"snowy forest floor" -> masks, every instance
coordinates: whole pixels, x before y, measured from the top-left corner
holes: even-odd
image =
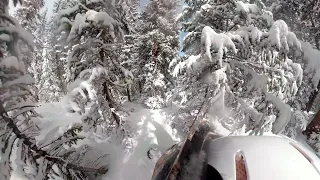
[[[174,131],[170,125],[173,115],[179,108],[171,107],[163,109],[151,110],[153,109],[147,109],[138,104],[132,103],[127,103],[123,106],[131,111],[130,115],[126,119],[131,131],[135,133],[130,139],[132,146],[128,150],[114,140],[108,138],[102,139],[92,138],[97,136],[96,134],[86,140],[80,142],[78,145],[85,144],[89,144],[95,149],[91,152],[92,156],[95,156],[103,154],[112,154],[111,156],[107,156],[104,161],[109,165],[109,172],[100,180],[150,180],[152,175],[155,164],[161,153],[174,144],[184,138],[185,134]],[[62,128],[67,127],[73,123],[81,122],[81,116],[76,113],[69,113],[62,107],[61,103],[48,103],[40,106],[37,111],[43,115],[39,126],[42,130],[38,137],[42,139],[45,134],[52,134],[51,131],[58,131]],[[211,120],[211,124],[216,132],[225,136],[230,135],[233,129],[228,129],[219,122],[215,120]],[[148,151],[152,148],[157,149],[158,153],[152,154],[155,155],[153,159],[148,159]],[[13,173],[11,179],[16,180],[25,180],[17,173]],[[302,137],[300,140],[305,141]]]

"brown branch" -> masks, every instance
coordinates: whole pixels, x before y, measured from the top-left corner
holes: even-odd
[[[0,19],[3,19],[9,22],[13,25],[16,26],[17,25],[16,21],[11,18],[10,16],[4,15],[0,15]]]
[[[17,109],[30,108],[35,108],[40,106],[38,105],[23,105],[25,106],[21,106],[11,107],[7,109],[6,108],[6,112],[12,111]]]
[[[109,107],[112,108],[110,109],[115,108],[114,103],[113,99],[112,101],[111,93],[106,82],[103,85],[103,92],[105,95],[106,100],[109,102]],[[116,121],[118,125],[119,127],[121,122],[121,121],[119,116],[114,112],[112,112],[112,115]]]
[[[208,95],[209,93],[209,86],[207,86],[205,90],[205,92],[204,101],[202,102],[200,107],[195,118],[194,119],[190,127],[189,126],[189,131],[198,120],[199,122],[202,117],[203,119],[203,117],[206,112],[203,112],[203,109],[206,108],[205,105],[205,103],[209,101]],[[207,111],[206,109],[205,111]]]

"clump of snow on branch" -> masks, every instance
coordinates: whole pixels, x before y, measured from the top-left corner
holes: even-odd
[[[274,20],[273,21],[273,16],[272,12],[264,10],[262,15],[261,16],[267,23],[268,26],[271,26],[273,24]]]
[[[79,78],[69,85],[69,94],[64,99],[65,104],[64,105],[68,110],[72,110],[72,111],[84,113],[86,108],[82,107],[86,101],[94,101],[96,98],[96,93],[93,87],[94,81],[103,76],[107,77],[106,76],[108,73],[105,68],[99,66],[97,67],[92,69],[88,69],[80,73]],[[79,96],[83,99],[80,101],[74,98]]]
[[[9,42],[11,38],[8,34],[1,34],[0,37],[0,41],[5,42]]]
[[[84,16],[84,19],[90,22],[92,22],[96,24],[97,25],[107,26],[109,28],[109,32],[112,38],[115,38],[114,25],[116,24],[118,25],[119,23],[110,16],[109,15],[108,13],[104,12],[97,12],[93,10],[88,10]]]
[[[15,56],[9,56],[11,57],[4,58],[0,63],[0,68],[2,67],[9,68],[13,68],[17,70],[21,69],[20,68],[20,64],[18,60]]]
[[[73,39],[77,34],[81,34],[82,30],[83,29],[89,26],[88,22],[87,24],[84,17],[84,16],[80,14],[77,14],[71,28],[70,33],[67,39],[67,41],[69,41]]]
[[[201,53],[207,60],[211,62],[215,62],[212,58],[210,48],[211,50],[211,45],[217,52],[217,61],[219,64],[221,68],[222,66],[222,58],[225,52],[227,52],[227,48],[230,48],[234,54],[235,53],[237,52],[235,45],[231,39],[231,38],[226,35],[222,33],[216,33],[211,27],[207,26],[203,28],[201,36],[201,42],[202,46]]]
[[[289,51],[289,45],[292,47],[297,47],[300,51],[301,49],[301,44],[300,42],[295,35],[295,34],[289,31],[288,28],[287,24],[282,20],[278,20],[274,22],[271,28],[266,34],[267,38],[261,41],[262,45],[266,45],[268,47],[275,45],[278,49],[283,51],[287,54]]]
[[[282,132],[290,120],[291,118],[291,107],[288,105],[282,102],[281,101],[280,99],[275,96],[271,94],[266,92],[266,100],[272,102],[279,111],[279,115],[277,119],[273,125],[272,133],[278,134]]]
[[[294,139],[306,129],[308,123],[308,119],[310,118],[307,113],[299,110],[292,112],[292,114],[291,119],[283,132],[283,134],[284,134],[291,138],[295,138]]]
[[[78,11],[80,7],[87,9],[84,5],[78,5],[61,11],[60,12],[58,17],[61,19],[59,21],[61,25],[62,26],[58,29],[63,29],[64,24],[71,24],[72,26],[67,41],[69,41],[73,39],[78,35],[86,28],[92,26],[90,25],[97,26],[106,27],[109,29],[109,33],[112,38],[116,38],[115,32],[115,28],[118,27],[117,29],[122,35],[123,37],[123,32],[121,28],[120,27],[119,28],[120,23],[114,19],[106,12],[98,12],[94,10],[87,10],[85,14],[79,13],[76,15],[74,21],[72,22],[67,18],[63,16],[65,16]]]
[[[260,9],[258,8],[256,4],[245,3],[241,1],[237,1],[236,4],[236,10],[240,12],[251,13],[260,13]]]
[[[203,68],[204,64],[205,63],[201,62],[201,54],[195,56],[193,55],[192,55],[185,61],[179,62],[175,67],[173,71],[173,76],[178,77],[178,74],[184,69],[186,69],[187,73],[198,72]]]
[[[307,62],[307,67],[306,65],[305,71],[311,80],[313,84],[314,87],[317,87],[320,79],[320,63],[319,59],[320,55],[320,51],[312,47],[313,46],[309,43],[303,42],[302,45],[302,49],[304,53],[304,58]]]

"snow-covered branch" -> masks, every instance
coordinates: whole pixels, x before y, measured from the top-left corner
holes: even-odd
[[[0,115],[3,120],[7,123],[7,128],[11,129],[13,134],[15,134],[16,138],[21,139],[23,140],[23,144],[27,146],[28,148],[36,153],[35,157],[43,157],[47,160],[55,164],[57,164],[66,168],[67,169],[71,169],[82,172],[87,173],[100,174],[104,174],[108,172],[108,168],[104,167],[96,168],[92,168],[80,166],[77,164],[73,164],[63,159],[63,158],[50,155],[49,153],[41,149],[24,134],[23,134],[13,122],[13,120],[9,117],[4,108],[2,104],[2,102],[0,102]]]

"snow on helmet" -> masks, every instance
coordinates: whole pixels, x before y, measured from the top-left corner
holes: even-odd
[[[208,124],[201,122],[196,131],[188,135],[185,141],[173,146],[160,158],[155,167],[152,179],[155,180],[176,180],[195,180],[199,179],[204,180],[296,180],[320,180],[320,161],[313,151],[286,137],[276,136],[231,136],[223,137],[217,134],[208,131]]]
[[[220,173],[224,180],[245,180],[249,179],[254,180],[302,180],[306,179],[311,180],[315,180],[320,179],[320,165],[318,157],[313,152],[291,139],[278,136],[229,136],[212,140],[208,145],[206,150],[207,154],[208,164],[218,171]]]

